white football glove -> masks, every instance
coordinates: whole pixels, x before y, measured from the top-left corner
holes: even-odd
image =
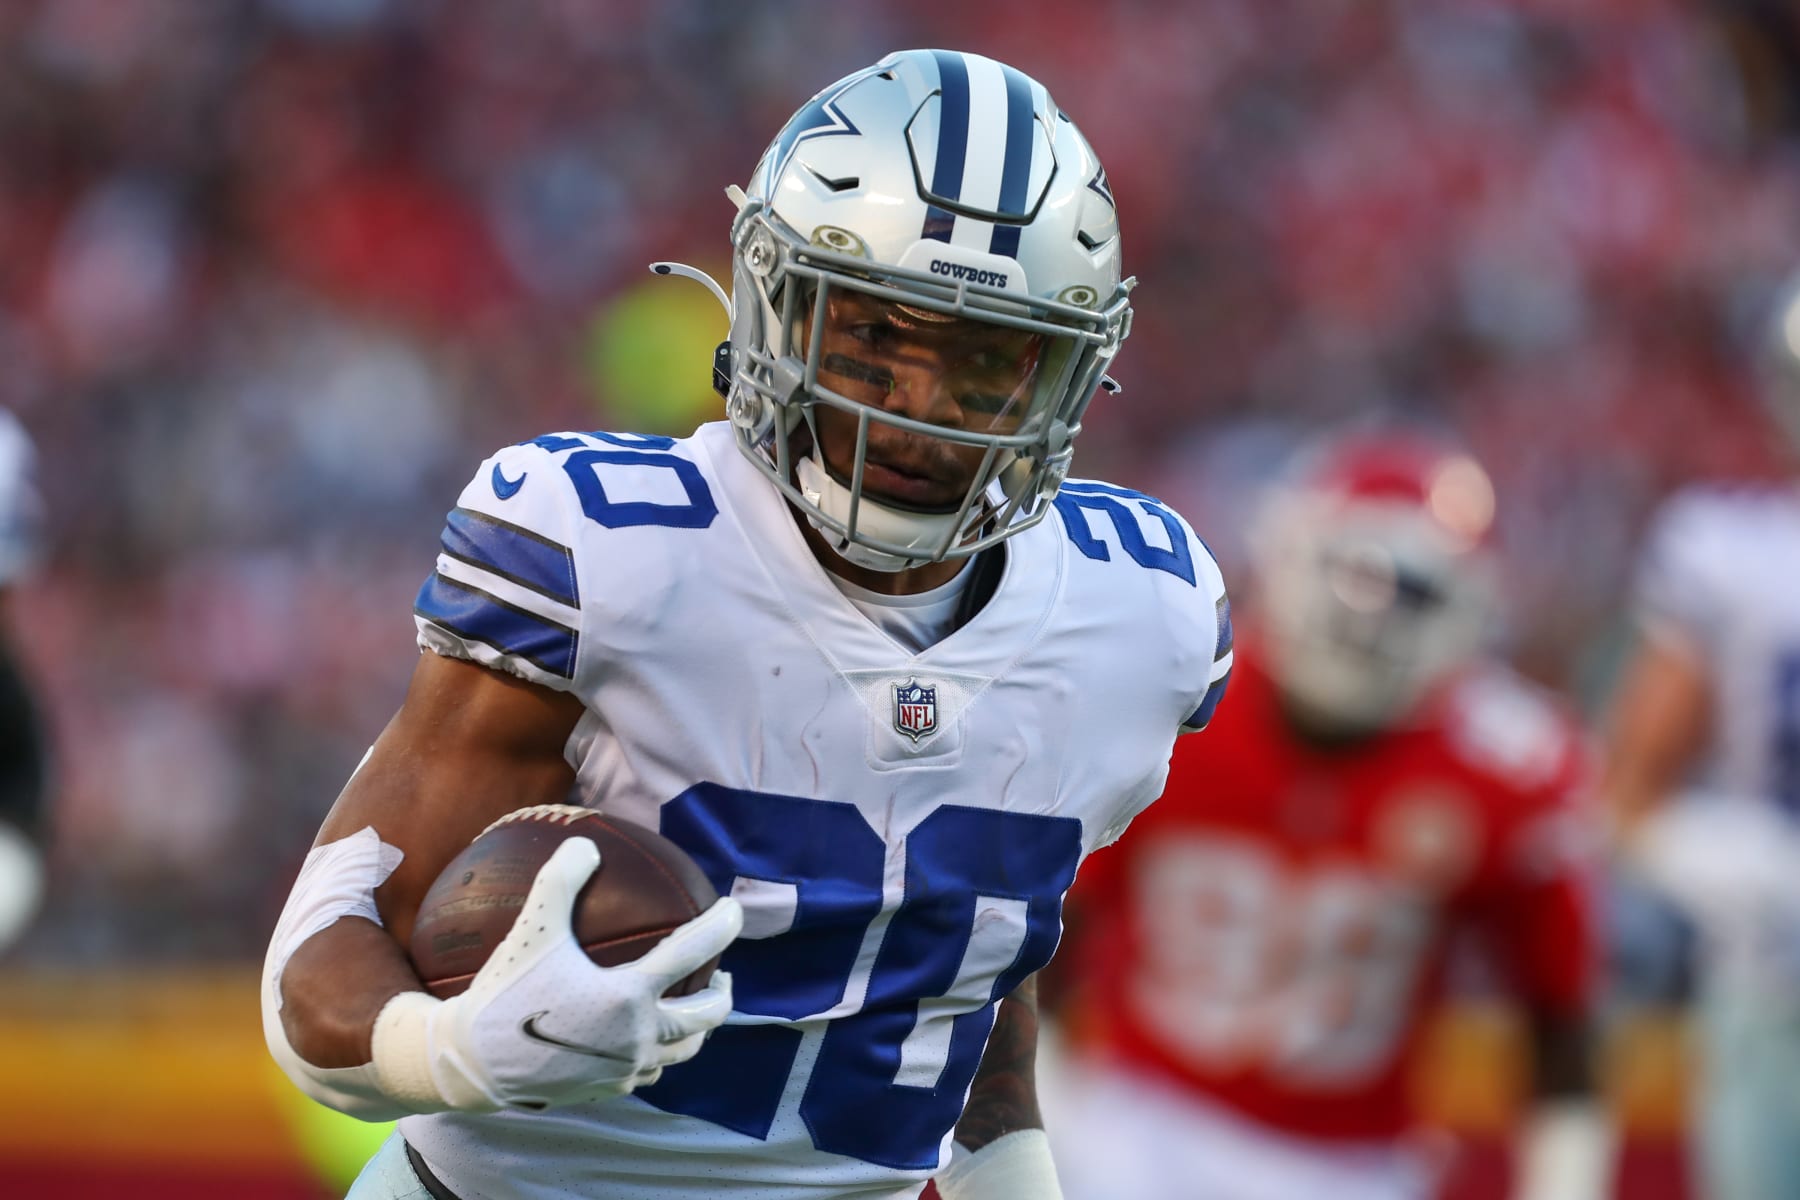
[[[686,997],[663,998],[664,991],[723,951],[742,929],[742,907],[728,896],[680,927],[637,961],[611,968],[594,965],[571,933],[571,915],[576,893],[599,865],[599,852],[591,838],[566,839],[539,871],[516,922],[463,994],[442,1001],[421,992],[401,992],[382,1009],[373,1032],[374,1067],[382,1091],[417,1112],[530,1110],[616,1097],[657,1080],[664,1067],[690,1059],[732,1009],[730,976],[717,970],[706,988]]]

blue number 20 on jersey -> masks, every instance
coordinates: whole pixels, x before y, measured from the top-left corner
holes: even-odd
[[[663,807],[662,832],[691,853],[722,895],[741,878],[794,888],[792,926],[770,937],[739,939],[721,963],[733,975],[737,1022],[715,1031],[700,1054],[635,1095],[666,1110],[701,1118],[756,1138],[767,1137],[805,1041],[802,1023],[835,1009],[848,1012],[824,1023],[798,1109],[819,1150],[903,1169],[935,1168],[940,1142],[957,1121],[995,1018],[995,1004],[1050,959],[1060,935],[1060,905],[1081,857],[1079,820],[947,805],[934,810],[906,837],[904,895],[886,923],[867,973],[856,971],[873,926],[884,914],[885,844],[853,804],[757,793],[702,783]],[[931,1027],[948,1031],[947,1042],[918,1050],[923,1010],[956,992],[983,909],[1010,903],[1023,909],[1025,933],[1012,958],[977,1005]]]

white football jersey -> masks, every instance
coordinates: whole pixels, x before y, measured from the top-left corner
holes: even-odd
[[[1800,815],[1800,494],[1786,487],[1694,488],[1670,499],[1654,523],[1640,571],[1639,605],[1652,636],[1674,637],[1703,658],[1713,686],[1715,715],[1710,745],[1692,785],[1701,792],[1772,799],[1793,814]]]
[[[416,603],[421,645],[577,694],[589,708],[567,748],[585,804],[662,830],[746,909],[744,934],[723,959],[733,977],[735,1012],[697,1056],[628,1098],[531,1114],[413,1116],[401,1131],[462,1198],[696,1200],[730,1193],[778,1199],[914,1196],[943,1159],[1002,998],[1049,959],[1060,937],[1060,902],[1085,854],[1113,839],[1161,790],[1176,732],[1206,724],[1231,663],[1223,582],[1208,551],[1180,518],[1153,499],[1102,483],[1066,483],[1051,518],[1005,542],[1005,571],[983,610],[945,639],[915,654],[879,630],[831,581],[804,542],[787,502],[742,458],[726,425],[710,424],[686,440],[607,434],[552,435],[503,450],[483,465],[449,518],[436,570]]]
[[[1647,631],[1702,659],[1714,698],[1709,740],[1678,803],[1651,815],[1639,840],[1647,876],[1678,901],[1703,933],[1709,987],[1773,995],[1800,996],[1800,755],[1800,567],[1800,494],[1789,487],[1694,488],[1671,499],[1656,519],[1640,571],[1640,607]]]

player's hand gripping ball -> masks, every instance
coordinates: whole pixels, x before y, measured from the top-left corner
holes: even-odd
[[[676,928],[708,909],[719,897],[696,863],[676,844],[644,826],[574,805],[542,805],[520,809],[495,822],[449,863],[423,898],[409,943],[412,963],[429,993],[443,1000],[463,992],[515,922],[540,868],[567,837],[591,837],[600,851],[600,867],[577,894],[570,923],[575,937],[593,963],[613,967],[636,960]],[[705,986],[719,962],[716,957],[667,989],[668,996],[690,995]]]

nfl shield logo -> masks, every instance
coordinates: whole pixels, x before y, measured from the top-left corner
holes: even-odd
[[[935,686],[922,686],[914,678],[903,684],[894,684],[894,726],[897,731],[909,737],[915,743],[938,729],[936,691]]]

